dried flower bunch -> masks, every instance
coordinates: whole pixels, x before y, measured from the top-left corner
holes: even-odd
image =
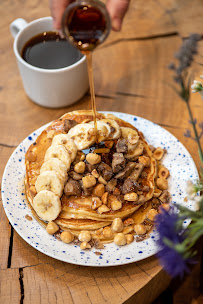
[[[194,56],[197,52],[197,46],[198,42],[201,38],[201,36],[197,34],[193,34],[189,38],[184,40],[180,50],[175,54],[175,58],[178,60],[178,64],[170,63],[169,68],[175,72],[174,81],[180,86],[180,90],[175,89],[178,94],[182,99],[186,103],[190,118],[190,122],[193,128],[194,134],[194,138],[192,136],[190,130],[186,130],[185,136],[195,140],[198,146],[198,150],[201,163],[200,172],[200,178],[197,182],[188,181],[187,188],[188,198],[196,202],[198,211],[192,211],[187,208],[177,204],[175,208],[171,206],[169,210],[163,210],[156,218],[156,226],[159,236],[158,244],[159,248],[158,256],[162,265],[169,274],[173,277],[182,276],[189,271],[189,264],[195,263],[194,262],[193,258],[196,253],[194,246],[199,238],[203,235],[203,195],[198,194],[203,190],[203,154],[200,139],[203,134],[203,122],[199,123],[200,133],[198,133],[197,126],[197,120],[193,118],[189,101],[190,99],[190,80],[188,68],[190,67]],[[195,80],[192,86],[192,92],[194,93],[199,92],[203,97],[203,87],[201,82]],[[183,223],[187,219],[191,219],[191,223],[185,230]],[[203,75],[199,77],[203,79]]]

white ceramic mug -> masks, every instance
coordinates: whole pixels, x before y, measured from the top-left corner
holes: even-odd
[[[44,17],[46,18],[41,18],[28,23],[23,19],[19,18],[10,24],[10,29],[11,33],[15,39],[14,42],[14,51],[23,83],[24,88],[26,93],[31,100],[40,105],[46,107],[55,108],[64,107],[72,104],[81,98],[85,94],[89,87],[88,75],[87,70],[86,57],[84,56],[77,62],[67,67],[58,69],[44,69],[33,66],[26,62],[21,56],[22,49],[26,42],[34,36],[45,31],[54,31],[52,19],[51,17]]]

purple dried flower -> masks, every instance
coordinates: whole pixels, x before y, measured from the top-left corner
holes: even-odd
[[[199,123],[199,129],[200,127],[203,131],[203,122]]]
[[[196,124],[197,123],[197,119],[195,117],[192,122],[192,120],[189,120],[189,123],[192,124]]]
[[[157,231],[159,235],[159,239],[157,242],[159,249],[157,255],[162,265],[167,272],[173,277],[180,276],[182,277],[184,274],[189,272],[188,263],[191,263],[191,259],[184,257],[185,252],[181,249],[177,250],[178,246],[182,249],[181,245],[184,240],[184,235],[182,232],[182,223],[180,226],[180,218],[177,213],[176,209],[171,207],[168,212],[162,208],[162,212],[156,217],[156,223],[155,223]]]
[[[190,138],[191,138],[191,131],[188,129],[187,128],[184,134],[185,137]]]

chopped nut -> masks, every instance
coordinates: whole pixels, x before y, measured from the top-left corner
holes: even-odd
[[[101,205],[97,210],[99,214],[100,214],[110,211],[110,209],[105,205]]]
[[[117,188],[115,188],[113,192],[113,195],[120,195],[121,191]]]
[[[127,244],[129,244],[133,242],[134,240],[134,236],[131,234],[126,234],[125,236]]]
[[[90,153],[88,154],[87,154],[86,158],[87,162],[91,164],[92,165],[93,165],[97,164],[101,162],[101,156],[95,153]]]
[[[94,210],[99,208],[102,204],[102,201],[98,198],[100,197],[93,197],[92,200],[92,209]]]
[[[96,169],[92,169],[94,170],[90,173],[96,178],[99,178],[99,174]]]
[[[94,244],[95,248],[99,249],[103,249],[104,247],[103,243],[97,238],[95,239],[94,240]]]
[[[161,167],[158,173],[158,175],[160,178],[164,178],[167,179],[169,177],[170,173],[168,169],[164,167]]]
[[[51,221],[51,222],[48,223],[46,227],[46,230],[48,234],[52,235],[58,231],[59,229],[58,225],[56,223]]]
[[[117,184],[117,179],[112,178],[110,181],[109,180],[106,186],[106,191],[110,193],[114,191],[115,187]]]
[[[142,235],[146,233],[146,227],[142,224],[138,224],[134,226],[134,230],[137,235]]]
[[[157,186],[159,189],[164,190],[168,189],[168,181],[164,178],[157,178],[156,182]]]
[[[124,196],[124,200],[131,201],[137,201],[138,200],[138,196],[137,193],[133,192],[129,193],[126,193]]]
[[[84,241],[80,244],[80,249],[83,250],[87,249],[91,249],[91,246],[88,242]]]
[[[90,232],[88,231],[81,231],[78,237],[79,241],[84,242],[89,242],[91,239],[92,238]]]
[[[77,163],[76,165],[75,163],[74,170],[76,173],[84,173],[86,166],[84,162],[81,161]]]
[[[25,214],[25,218],[29,221],[32,221],[32,217],[31,216],[27,214],[26,216]]]
[[[158,212],[154,209],[150,209],[148,213],[147,214],[147,219],[148,219],[153,222],[154,221],[156,216],[157,216]]]
[[[81,154],[80,158],[80,162],[81,161],[85,160],[85,154],[83,154],[85,153]]]
[[[62,232],[60,236],[62,241],[65,243],[71,243],[73,241],[74,237],[72,233],[68,231],[63,231],[65,232]]]
[[[95,234],[97,235],[101,235],[101,234],[103,230],[103,228],[99,228],[101,229],[95,230]]]
[[[164,150],[162,148],[158,147],[158,149],[157,147],[153,153],[154,158],[157,160],[161,160],[163,158],[164,154]]]
[[[126,241],[127,242],[124,234],[122,233],[117,233],[114,238],[114,243],[119,246],[121,246],[126,245]]]
[[[106,148],[97,148],[99,149],[95,149],[94,152],[95,153],[99,153],[100,154],[105,153],[109,153],[110,151],[110,149]]]
[[[124,220],[123,224],[124,222],[124,227],[126,227],[130,225],[133,225],[134,224],[134,220],[131,218],[129,218],[125,220]]]
[[[96,181],[95,177],[91,175],[86,175],[88,176],[84,176],[82,179],[83,187],[85,188],[89,188],[93,187],[96,183]]]
[[[107,183],[107,181],[101,176],[99,176],[98,180],[101,184],[106,185]]]
[[[121,232],[123,229],[124,228],[123,223],[121,218],[115,218],[112,223],[112,227],[111,227],[114,232]]]
[[[111,149],[113,146],[114,142],[112,141],[105,141],[104,144],[107,148]]]
[[[105,227],[103,230],[103,236],[108,239],[113,237],[113,233],[110,227]]]
[[[165,203],[165,204],[160,205],[159,207],[159,211],[161,214],[162,210],[163,209],[167,211],[170,209],[170,204]]]
[[[105,189],[104,185],[102,184],[98,184],[94,187],[93,194],[94,195],[98,197],[102,197],[104,193]]]
[[[153,197],[157,198],[161,195],[162,191],[160,189],[156,188],[154,191]]]
[[[134,231],[134,226],[132,225],[130,225],[126,227],[125,226],[122,232],[126,235],[127,234],[132,233],[130,232]]]
[[[102,199],[103,204],[106,205],[108,201],[108,192],[105,192],[102,196],[101,201]]]
[[[37,154],[33,151],[28,151],[26,154],[26,160],[30,162],[35,162],[37,158]]]
[[[47,138],[49,139],[53,139],[55,132],[54,130],[51,130],[47,132]]]
[[[108,198],[108,202],[110,203],[111,209],[111,210],[115,211],[121,209],[122,207],[122,203],[121,201],[117,199],[117,197],[113,195],[109,195]]]

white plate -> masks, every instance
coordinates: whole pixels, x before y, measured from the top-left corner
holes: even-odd
[[[25,154],[30,145],[41,133],[48,125],[47,124],[34,132],[25,139],[16,149],[13,153],[8,162],[5,169],[2,182],[2,193],[3,205],[7,216],[10,222],[18,234],[28,243],[36,249],[56,259],[75,264],[89,266],[106,266],[121,265],[141,260],[150,256],[157,252],[156,242],[157,234],[153,231],[150,238],[141,242],[134,242],[127,246],[119,247],[113,243],[105,245],[105,249],[102,250],[94,249],[86,251],[82,251],[79,247],[72,244],[65,244],[55,239],[55,237],[47,234],[46,232],[34,218],[31,222],[24,217],[28,214],[32,216],[30,210],[27,206],[25,200],[24,186],[25,168],[24,162],[25,158]],[[163,163],[170,171],[171,176],[169,179],[169,190],[172,196],[172,203],[177,203],[185,205],[194,210],[195,208],[192,201],[184,202],[186,195],[185,188],[187,179],[196,180],[199,176],[194,162],[185,147],[171,134],[159,126],[145,119],[131,115],[117,112],[110,112],[118,117],[130,123],[143,132],[148,143],[156,147],[160,146],[168,151],[164,157]],[[97,251],[103,252],[99,256],[94,253]]]

